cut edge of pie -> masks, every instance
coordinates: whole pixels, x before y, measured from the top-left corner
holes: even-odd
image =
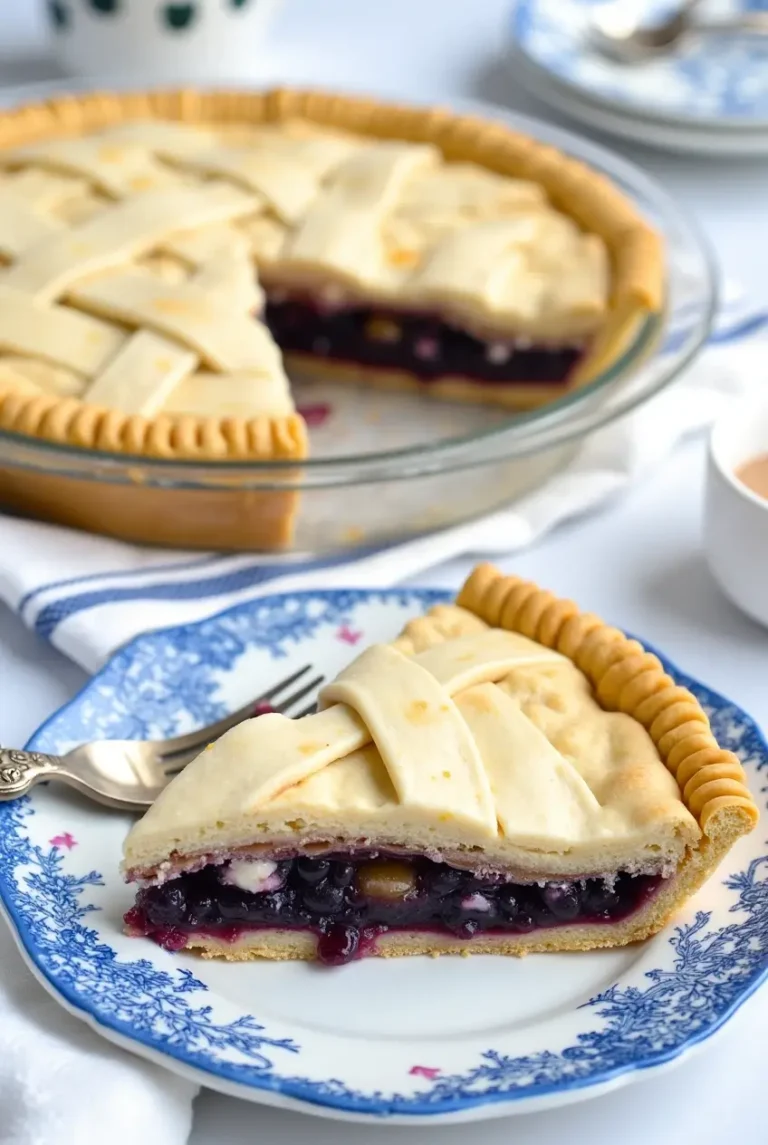
[[[660,238],[615,185],[582,163],[500,124],[443,110],[391,105],[372,100],[309,91],[277,89],[263,93],[183,91],[68,96],[3,112],[0,116],[0,148],[17,147],[45,137],[80,135],[126,121],[164,119],[190,124],[274,124],[296,119],[369,136],[435,144],[447,159],[470,161],[497,172],[530,180],[544,188],[552,206],[604,241],[612,266],[608,313],[595,339],[567,386],[586,385],[619,358],[648,314],[661,310],[664,296],[664,262]],[[306,428],[297,413],[242,418],[161,413],[153,418],[107,409],[79,399],[32,392],[0,380],[0,428],[62,444],[119,453],[180,460],[301,460],[307,453]],[[438,382],[436,387],[447,396],[482,398],[482,383]],[[366,375],[391,384],[419,386],[418,380],[366,369]],[[508,384],[509,400],[521,405],[534,400],[525,385]],[[539,392],[549,397],[545,383]]]
[[[736,755],[719,747],[699,701],[666,673],[659,659],[617,629],[526,581],[481,564],[467,580],[454,605],[438,606],[408,624],[393,645],[373,645],[322,691],[320,712],[296,722],[271,714],[237,726],[182,772],[128,836],[123,854],[126,877],[141,887],[126,921],[128,933],[148,935],[167,947],[227,958],[318,959],[334,963],[364,954],[523,953],[618,946],[654,935],[709,876],[736,841],[754,827],[759,813]]]

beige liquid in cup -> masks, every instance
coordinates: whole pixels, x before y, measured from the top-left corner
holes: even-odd
[[[742,465],[736,470],[736,475],[742,483],[759,496],[768,500],[768,453],[757,456]]]

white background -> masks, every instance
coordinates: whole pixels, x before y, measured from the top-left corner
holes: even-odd
[[[703,563],[700,538],[704,444],[697,440],[686,445],[652,479],[605,512],[564,528],[534,550],[500,564],[572,598],[663,648],[674,661],[734,699],[768,727],[768,634],[739,615],[718,593]],[[470,1126],[404,1129],[335,1123],[282,1113],[205,1092],[198,1101],[191,1145],[263,1143],[267,1145],[438,1145],[496,1145],[514,1141],[516,1145],[679,1145],[683,1142],[766,1145],[768,1122],[764,1101],[768,1031],[768,989],[764,989],[693,1059],[661,1076],[567,1109]],[[509,0],[286,0],[261,59],[254,59],[254,78],[301,81],[417,96],[482,98],[542,116],[548,113],[524,95],[499,59]],[[627,147],[624,151],[660,178],[704,225],[726,272],[768,302],[766,231],[768,163],[680,158]],[[0,743],[22,745],[37,725],[81,685],[84,674],[30,634],[0,604]],[[56,73],[46,57],[46,42],[36,0],[0,0],[0,85],[47,79]],[[424,583],[456,587],[472,562],[453,562],[420,579]]]

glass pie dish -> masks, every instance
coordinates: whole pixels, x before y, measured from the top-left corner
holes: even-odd
[[[666,248],[667,296],[663,313],[646,315],[613,363],[585,384],[534,410],[514,413],[499,407],[437,400],[420,392],[391,392],[291,375],[293,397],[308,427],[310,459],[297,461],[185,461],[78,448],[7,430],[0,431],[0,502],[21,512],[131,540],[191,548],[259,548],[256,524],[296,514],[291,548],[319,552],[381,543],[442,528],[497,509],[565,464],[583,437],[639,405],[672,381],[699,350],[710,328],[715,302],[714,273],[705,243],[662,189],[635,167],[595,145],[552,126],[485,105],[461,101],[456,109],[496,120],[576,158],[608,177],[659,232]]]

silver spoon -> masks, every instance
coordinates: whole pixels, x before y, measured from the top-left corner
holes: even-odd
[[[672,53],[693,37],[716,35],[749,35],[768,36],[768,13],[748,13],[725,20],[696,21],[695,10],[703,0],[684,0],[672,14],[663,21],[653,24],[643,24],[639,6],[627,4],[627,0],[618,0],[613,3],[602,5],[591,15],[588,32],[590,42],[598,51],[619,63],[637,63]]]

